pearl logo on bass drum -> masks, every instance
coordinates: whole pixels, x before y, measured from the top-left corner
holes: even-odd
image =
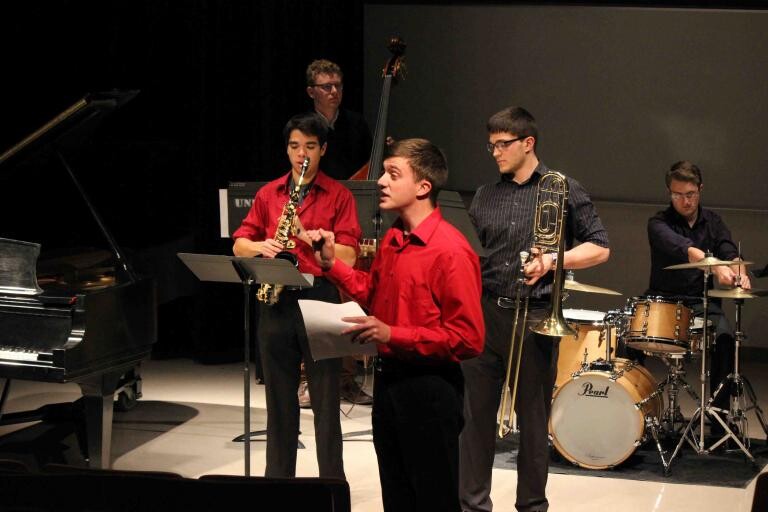
[[[595,389],[592,382],[585,382],[582,387],[582,392],[577,395],[582,396],[598,398],[608,398],[608,392],[611,386],[606,385],[604,390]]]

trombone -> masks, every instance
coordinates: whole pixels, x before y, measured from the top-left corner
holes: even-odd
[[[565,221],[567,213],[567,202],[569,190],[567,179],[563,174],[555,171],[549,171],[541,176],[537,189],[532,251],[542,254],[556,252],[557,256],[549,311],[545,318],[530,330],[543,336],[559,337],[576,334],[575,330],[567,324],[563,316],[562,307],[564,278],[563,259],[565,240]],[[521,265],[519,276],[516,282],[515,315],[505,378],[502,390],[498,424],[498,438],[504,438],[512,429],[514,409],[528,313],[528,296],[522,299],[522,290],[525,283],[524,269],[529,260],[530,252],[524,251],[520,253]],[[521,302],[523,307],[521,316]]]

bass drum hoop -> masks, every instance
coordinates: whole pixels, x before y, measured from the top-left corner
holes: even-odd
[[[590,469],[605,469],[615,467],[623,462],[633,454],[637,448],[636,443],[631,443],[626,451],[612,462],[605,464],[595,464],[580,460],[569,452],[561,443],[553,427],[553,421],[557,406],[557,399],[569,385],[579,380],[571,378],[554,392],[549,424],[549,430],[554,446],[560,454],[572,463],[578,466]],[[642,396],[633,382],[636,375],[643,376],[638,378],[650,388],[649,394],[656,390],[657,382],[646,368],[641,366],[634,366],[614,382],[621,386],[636,404],[648,397]],[[663,401],[660,395],[640,406],[640,410],[636,410],[635,423],[636,441],[642,440],[645,432],[645,418],[650,415],[658,417],[663,409]],[[610,372],[598,370],[591,370],[580,374],[579,378],[593,376],[605,377],[610,382]],[[623,368],[631,361],[621,358],[616,358],[612,361]],[[637,370],[637,374],[631,374]],[[594,432],[595,436],[600,432]]]

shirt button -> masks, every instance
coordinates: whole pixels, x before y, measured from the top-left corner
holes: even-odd
[[[505,263],[505,266],[509,266],[510,264],[509,260],[508,262],[507,260]]]
[[[511,222],[511,226],[512,224],[514,227],[515,223],[516,222]]]

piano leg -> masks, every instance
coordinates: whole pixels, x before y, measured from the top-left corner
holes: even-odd
[[[111,441],[114,395],[120,378],[123,372],[116,372],[106,373],[78,383],[83,393],[82,401],[84,406],[85,426],[87,445],[87,455],[89,467],[93,468],[108,469],[111,465]]]

